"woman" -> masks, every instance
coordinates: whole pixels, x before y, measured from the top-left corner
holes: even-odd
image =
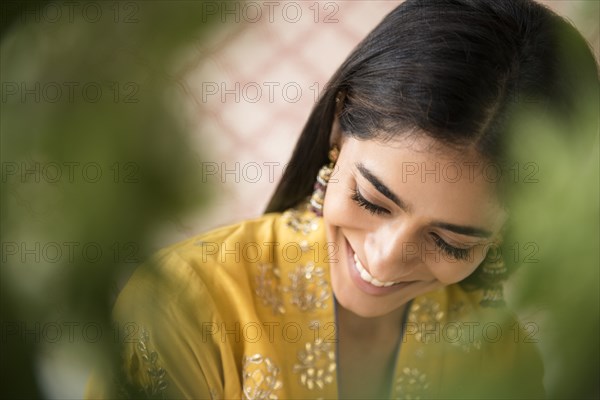
[[[113,388],[94,379],[88,389],[88,398],[112,396],[174,398],[404,398],[493,397],[536,398],[543,397],[542,368],[531,333],[503,306],[501,285],[513,268],[501,251],[509,217],[506,146],[516,115],[531,108],[570,116],[578,95],[578,79],[590,78],[597,85],[597,67],[583,39],[567,22],[533,1],[449,0],[408,0],[395,9],[361,42],[334,75],[308,119],[289,164],[264,216],[213,231],[167,248],[134,274],[117,301],[115,312],[124,344],[122,369]],[[572,74],[563,48],[586,59]]]

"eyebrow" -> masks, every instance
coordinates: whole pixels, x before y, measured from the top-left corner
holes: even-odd
[[[394,193],[366,167],[358,161],[355,166],[362,176],[371,183],[376,190],[393,202],[405,212],[411,212],[411,207],[398,196]],[[486,238],[492,236],[491,232],[487,230],[475,227],[458,225],[437,221],[433,221],[432,225],[439,228],[451,231],[458,234],[476,237]]]
[[[492,236],[491,232],[483,229],[469,226],[463,226],[441,222],[437,222],[437,221],[432,223],[433,226],[437,227],[454,232],[458,234],[476,237],[484,238],[488,238]]]
[[[395,194],[370,171],[361,163],[359,162],[355,164],[355,166],[364,178],[368,180],[379,192],[393,202],[405,212],[411,212],[411,207],[403,201]]]

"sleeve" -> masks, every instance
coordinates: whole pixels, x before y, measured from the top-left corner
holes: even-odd
[[[198,273],[175,252],[168,252],[141,266],[136,270],[117,299],[114,311],[114,318],[120,333],[120,369],[112,372],[113,378],[100,378],[100,374],[92,374],[86,389],[86,399],[112,398],[150,398],[177,399],[181,398],[210,399],[220,397],[223,391],[219,346],[210,335],[202,336],[205,324],[218,320],[217,309]]]
[[[516,344],[515,359],[515,367],[512,371],[511,381],[515,391],[515,397],[534,399],[542,399],[546,398],[545,388],[543,384],[544,372],[544,368],[541,356],[535,335],[538,329],[536,324],[532,322],[525,324],[515,319],[515,325],[512,326],[514,335],[510,338]]]
[[[483,338],[489,342],[490,353],[482,367],[492,382],[496,389],[492,394],[496,397],[511,399],[542,399],[546,398],[545,390],[543,385],[544,369],[535,334],[537,327],[532,323],[524,324],[511,314],[504,325],[491,326],[484,334]]]

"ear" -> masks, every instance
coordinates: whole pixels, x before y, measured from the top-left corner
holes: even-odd
[[[331,149],[334,145],[341,149],[342,141],[343,141],[343,137],[340,124],[339,121],[338,115],[336,112],[332,126],[329,143]]]
[[[341,149],[343,142],[345,138],[342,131],[339,121],[339,117],[342,113],[345,97],[345,93],[341,91],[336,94],[335,105],[336,103],[334,118],[330,135],[330,148],[334,146],[334,145]]]

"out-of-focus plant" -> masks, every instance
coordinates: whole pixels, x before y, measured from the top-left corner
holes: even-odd
[[[62,374],[80,372],[82,376],[94,364],[106,363],[119,344],[110,323],[110,304],[120,272],[142,262],[152,249],[151,240],[160,224],[177,213],[204,205],[208,192],[199,175],[197,153],[206,149],[192,149],[168,91],[177,84],[168,69],[182,47],[207,35],[220,14],[207,15],[203,2],[132,1],[128,2],[13,2],[3,5],[3,27],[1,47],[1,156],[2,170],[1,225],[2,262],[1,279],[2,341],[0,391],[6,398],[33,398],[68,393],[77,398],[83,394],[61,387],[60,372],[48,377],[47,358],[63,360],[70,369]]]
[[[513,249],[520,253],[508,254],[524,264],[518,274],[519,285],[513,294],[515,306],[521,309],[536,310],[538,318],[534,341],[538,339],[545,366],[545,384],[549,398],[600,398],[598,379],[600,375],[599,325],[600,317],[600,261],[599,254],[600,232],[600,177],[599,138],[600,90],[597,71],[589,51],[574,42],[571,34],[566,34],[562,40],[563,64],[555,66],[560,73],[557,78],[574,95],[549,108],[531,99],[530,103],[521,105],[520,116],[515,124],[511,152],[517,161],[516,168],[521,173],[511,195],[511,217],[514,226]],[[591,12],[598,7],[598,3],[590,5]]]

